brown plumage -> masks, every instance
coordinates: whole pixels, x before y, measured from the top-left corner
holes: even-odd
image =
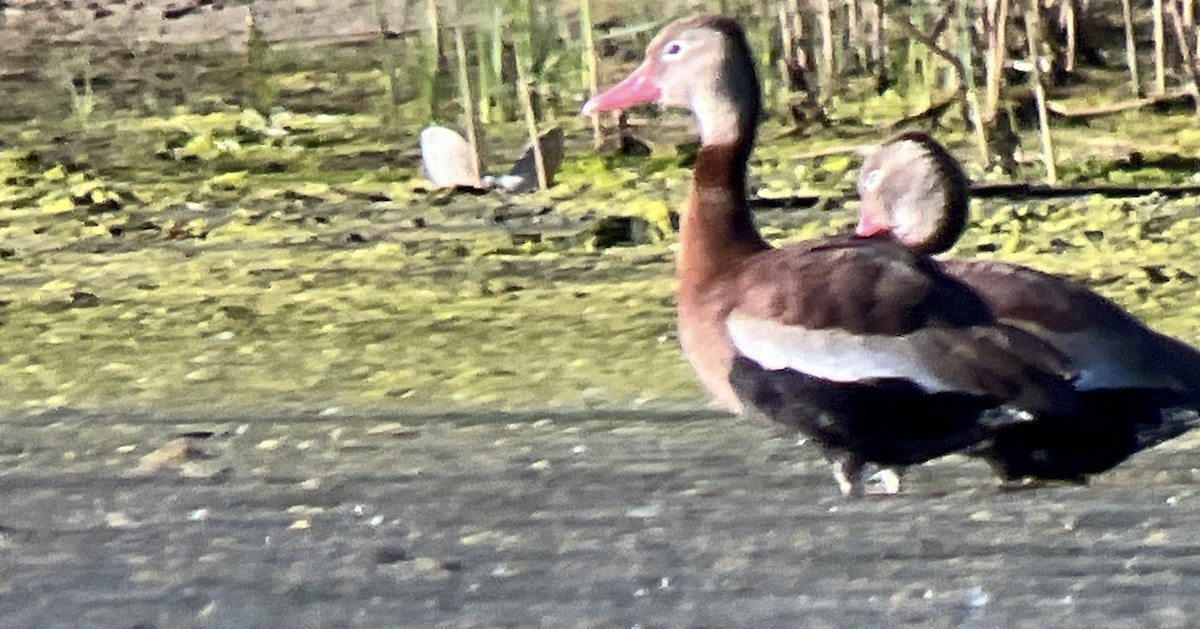
[[[719,16],[707,16],[672,23],[650,43],[642,64],[622,82],[586,103],[585,114],[650,101],[692,110],[702,141],[680,230],[678,313],[682,348],[699,379],[717,403],[736,411],[752,411],[815,439],[833,462],[843,492],[859,493],[864,464],[909,465],[987,442],[994,427],[1027,420],[1029,411],[1055,411],[1073,405],[1068,364],[1056,351],[1020,330],[999,324],[972,291],[940,272],[928,259],[889,240],[840,237],[773,248],[755,230],[746,201],[746,170],[759,114],[759,87],[743,32],[734,20]]]
[[[1000,320],[1030,332],[1065,354],[1080,373],[1075,385],[1079,392],[1079,407],[1073,412],[1045,416],[1035,422],[999,429],[992,444],[976,450],[1006,479],[1025,478],[1083,480],[1087,475],[1108,470],[1135,453],[1190,430],[1198,422],[1194,411],[1171,407],[1200,405],[1200,353],[1183,343],[1149,329],[1115,303],[1069,280],[1022,266],[997,261],[948,258],[940,261],[941,270],[971,287]],[[861,198],[859,233],[891,231],[900,242],[918,251],[944,251],[958,239],[967,221],[969,195],[961,167],[935,139],[923,133],[909,133],[889,139],[864,164],[859,183]]]

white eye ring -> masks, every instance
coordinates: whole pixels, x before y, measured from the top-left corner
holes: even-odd
[[[685,48],[684,42],[680,40],[675,40],[668,43],[663,47],[662,58],[667,59],[678,57],[683,52]]]
[[[863,188],[868,191],[873,191],[878,188],[882,181],[883,177],[883,173],[881,169],[877,169],[869,172],[863,179]]]

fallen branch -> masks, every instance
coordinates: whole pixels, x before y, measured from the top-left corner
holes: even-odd
[[[829,127],[832,123],[820,105],[814,102],[807,102],[792,108],[793,116],[797,121],[792,127],[778,135],[777,139],[804,137],[807,133],[808,129],[815,126]],[[812,117],[799,118],[800,115],[806,115]]]
[[[788,156],[788,161],[802,161],[848,154],[865,155],[877,147],[879,144],[856,144],[854,145],[841,145]]]
[[[1111,103],[1097,106],[1069,109],[1061,104],[1053,101],[1047,101],[1046,105],[1049,112],[1056,117],[1072,119],[1083,119],[1100,117],[1148,107],[1167,106],[1179,106],[1195,104],[1195,96],[1186,90],[1169,94],[1147,97],[1115,103]]]
[[[1097,186],[1032,184],[1028,183],[1000,183],[996,184],[974,184],[970,195],[975,198],[1027,200],[1025,199],[1057,199],[1097,195],[1107,198],[1131,198],[1155,195],[1173,199],[1194,196],[1200,197],[1200,185],[1128,186],[1102,185]],[[840,194],[834,193],[819,195],[798,195],[775,197],[756,197],[749,200],[751,209],[809,209],[820,206],[826,202],[853,200],[858,199],[857,190],[851,189]]]
[[[787,209],[791,210],[806,209],[817,207],[829,200],[836,198],[836,195],[792,195],[780,197],[755,197],[748,201],[750,208],[755,210],[764,209]]]
[[[1200,185],[1127,186],[1110,185],[1070,186],[1018,183],[1005,183],[1003,184],[976,184],[972,186],[971,195],[976,198],[1043,199],[1075,197],[1097,195],[1108,198],[1126,198],[1147,196],[1155,194],[1168,198],[1178,198],[1190,196],[1200,196]]]

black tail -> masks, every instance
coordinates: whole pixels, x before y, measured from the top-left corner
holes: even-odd
[[[1160,422],[1145,422],[1137,425],[1135,436],[1138,451],[1157,446],[1162,443],[1180,436],[1200,426],[1200,412],[1193,408],[1175,407],[1163,409],[1160,413]]]

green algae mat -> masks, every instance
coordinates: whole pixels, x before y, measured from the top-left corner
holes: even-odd
[[[672,213],[687,193],[687,171],[673,145],[664,142],[644,160],[595,154],[582,120],[566,119],[567,159],[551,191],[525,196],[430,191],[418,172],[415,134],[384,132],[376,116],[278,113],[269,117],[230,108],[201,115],[182,110],[171,116],[115,118],[93,128],[56,131],[31,123],[3,130],[0,168],[0,409],[10,413],[59,408],[384,408],[395,412],[488,409],[696,407],[705,402],[678,353],[674,322]],[[975,201],[973,226],[954,253],[1014,261],[1080,279],[1168,334],[1199,344],[1196,249],[1200,242],[1198,199],[1149,196],[1115,201],[1096,196],[1054,201]],[[852,186],[858,159],[844,156],[797,160],[792,155],[846,141],[834,137],[764,142],[752,166],[752,185],[763,197],[817,192],[835,199]],[[757,217],[766,237],[776,242],[827,235],[849,226],[854,204],[831,201],[806,210],[762,210]],[[1145,162],[1067,160],[1080,181],[1186,183],[1195,175]],[[1169,118],[1154,137],[1200,144],[1187,117]],[[1066,137],[1064,152],[1097,140],[1091,131]],[[678,134],[686,119],[653,120]],[[520,139],[493,134],[496,152]]]

